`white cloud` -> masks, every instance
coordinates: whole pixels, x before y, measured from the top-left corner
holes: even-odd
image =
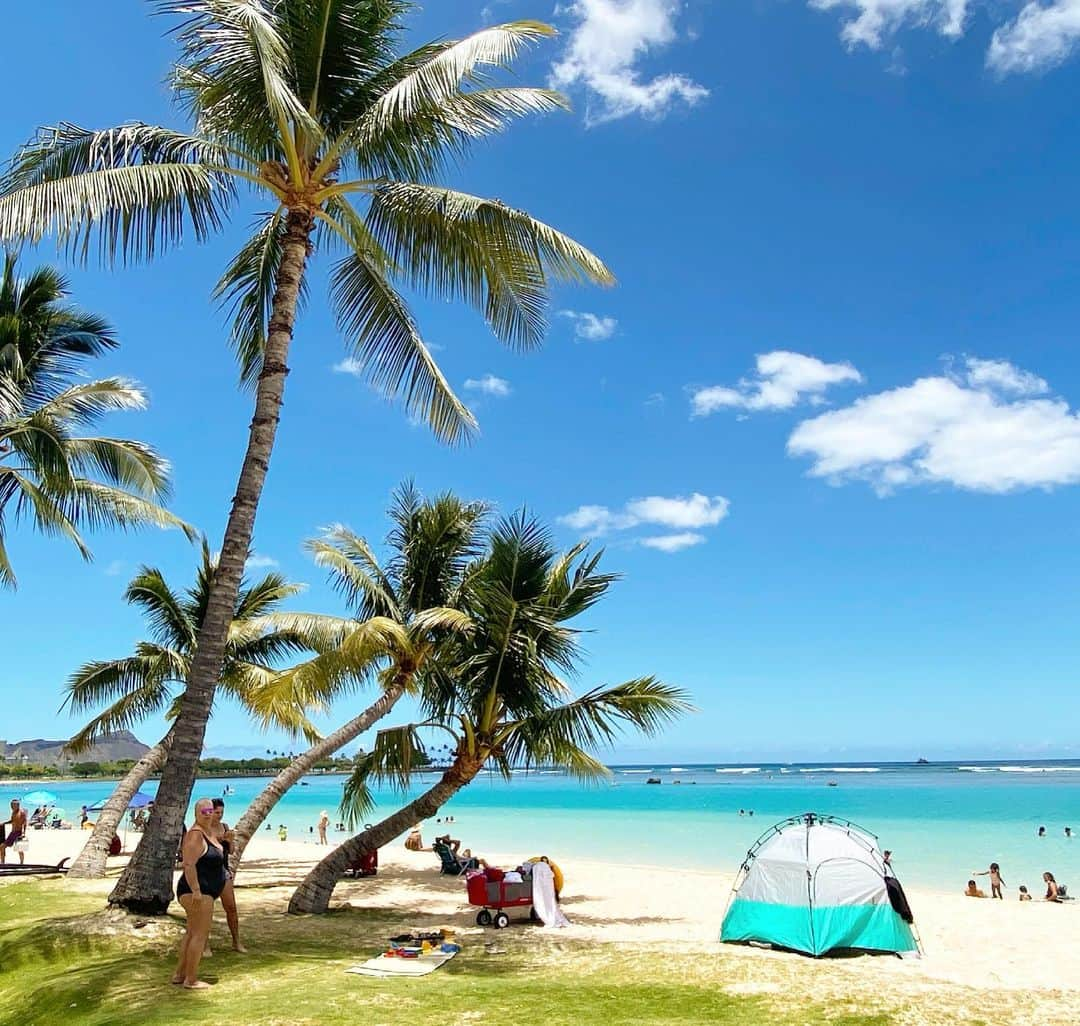
[[[576,339],[584,341],[602,341],[611,338],[615,332],[618,324],[617,319],[607,316],[600,316],[592,313],[569,310],[561,310],[559,315],[572,320]]]
[[[703,534],[691,532],[679,533],[648,537],[641,539],[640,544],[644,546],[660,550],[667,553],[671,553],[703,543],[706,539]]]
[[[125,572],[127,568],[127,563],[122,560],[112,560],[104,569],[104,575],[112,577],[119,576]]]
[[[987,55],[987,65],[1000,73],[1038,71],[1061,63],[1072,54],[1080,38],[1080,0],[1057,0],[1049,4],[1029,3],[1022,9],[1015,20],[995,30]]]
[[[580,86],[599,102],[596,109],[586,109],[586,123],[596,124],[637,114],[653,118],[661,118],[680,102],[692,106],[708,96],[708,90],[683,74],[667,73],[642,82],[639,61],[657,49],[672,44],[677,38],[675,21],[682,8],[681,0],[575,0],[557,10],[575,19],[563,57],[553,65],[551,80],[553,87],[564,89]]]
[[[972,357],[965,358],[966,373],[963,375],[972,387],[1013,393],[1017,395],[1038,395],[1048,391],[1049,387],[1046,381],[1034,374],[1024,371],[1005,361],[999,360],[984,360]]]
[[[464,382],[465,390],[478,392],[498,398],[508,397],[511,393],[510,383],[506,380],[489,373],[478,379],[469,378]]]
[[[365,377],[365,372],[363,366],[360,361],[352,357],[347,357],[332,366],[333,372],[347,374],[357,377]]]
[[[648,396],[644,402],[644,406],[663,406],[666,402],[666,397],[664,393],[660,392],[654,392]]]
[[[626,513],[638,523],[651,523],[673,528],[697,528],[716,525],[728,515],[730,501],[720,496],[710,498],[699,493],[694,493],[687,498],[679,497],[670,498],[655,496],[630,501],[626,506]]]
[[[756,411],[789,409],[802,401],[821,402],[824,391],[831,385],[862,382],[862,375],[849,363],[826,363],[814,357],[782,350],[758,355],[756,359],[757,376],[740,381],[737,388],[714,386],[697,389],[691,393],[692,416],[707,416],[725,408],[736,408]]]
[[[880,495],[904,486],[941,483],[976,492],[1001,493],[1080,482],[1080,417],[1061,399],[1034,397],[1047,389],[1043,380],[1004,362],[966,358],[962,371],[918,379],[913,384],[861,398],[845,409],[828,412],[799,424],[788,441],[788,454],[812,458],[811,475],[839,482],[856,479],[868,481]]]
[[[903,27],[932,27],[947,38],[959,38],[963,33],[964,21],[967,10],[967,0],[809,0],[810,7],[824,11],[838,10],[852,13],[842,24],[841,37],[851,50],[862,44],[872,49],[879,49]]]
[[[251,553],[245,563],[245,568],[249,570],[275,568],[279,566],[279,561],[267,555],[256,553]]]
[[[696,492],[687,497],[649,496],[627,502],[621,510],[612,510],[608,507],[599,505],[585,505],[557,519],[560,524],[585,534],[596,536],[646,525],[656,525],[670,529],[676,533],[640,538],[641,545],[667,552],[702,543],[707,539],[697,529],[715,526],[728,516],[730,505],[729,500],[721,496],[710,497]]]

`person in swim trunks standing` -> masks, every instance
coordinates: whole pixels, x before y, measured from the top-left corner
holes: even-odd
[[[27,813],[21,809],[20,800],[12,799],[10,803],[11,813],[11,818],[0,826],[10,825],[11,829],[4,840],[0,845],[0,864],[5,864],[7,850],[26,838],[27,822]],[[20,864],[25,864],[25,851],[17,849]]]

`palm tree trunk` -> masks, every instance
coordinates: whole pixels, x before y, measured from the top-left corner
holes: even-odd
[[[289,913],[321,913],[326,911],[334,889],[343,872],[362,856],[381,847],[420,821],[433,815],[456,793],[474,779],[482,767],[484,760],[459,756],[433,787],[413,801],[374,826],[351,838],[336,848],[311,870],[294,893],[288,908]]]
[[[92,832],[81,852],[69,869],[68,876],[78,878],[102,878],[105,874],[109,848],[131,800],[143,783],[165,763],[172,741],[172,729],[135,764],[121,780],[99,814]]]
[[[321,759],[329,757],[343,746],[362,734],[374,723],[389,713],[404,692],[404,686],[395,684],[358,716],[333,732],[294,760],[274,778],[249,806],[234,828],[235,837],[231,854],[231,867],[234,875],[248,843],[284,794]]]
[[[141,842],[109,898],[110,903],[141,914],[164,914],[172,898],[172,880],[176,852],[192,792],[228,634],[254,530],[255,520],[274,444],[288,370],[287,359],[315,219],[307,210],[291,210],[288,214],[266,342],[248,442],[224,536],[217,568],[210,585],[206,609],[198,634],[192,665],[175,724],[173,745],[159,785],[155,805]]]

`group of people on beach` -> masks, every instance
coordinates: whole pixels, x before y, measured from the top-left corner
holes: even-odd
[[[988,870],[973,873],[973,878],[968,881],[964,894],[969,897],[986,898],[986,893],[978,886],[974,877],[988,876],[990,885],[990,897],[1003,900],[1003,889],[1007,886],[1001,875],[1000,865],[996,862],[991,862]],[[1053,873],[1046,871],[1043,875],[1043,881],[1046,885],[1044,900],[1057,903],[1063,902],[1065,895],[1065,887],[1057,883]],[[1020,901],[1032,901],[1033,897],[1025,885],[1021,885],[1018,890]]]

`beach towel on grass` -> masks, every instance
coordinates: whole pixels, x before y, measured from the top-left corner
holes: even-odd
[[[369,960],[362,964],[348,968],[347,973],[381,977],[399,976],[408,977],[424,976],[434,971],[455,956],[457,952],[434,951],[425,955],[421,955],[416,958],[388,957],[385,954]]]

